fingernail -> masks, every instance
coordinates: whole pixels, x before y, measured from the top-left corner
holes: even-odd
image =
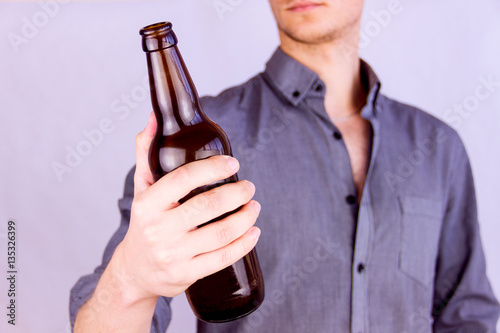
[[[230,165],[231,170],[236,171],[237,171],[239,167],[239,163],[235,158],[231,157],[229,157],[227,163],[228,161],[229,167]]]
[[[257,202],[255,201],[251,201],[251,204],[253,208],[254,208],[257,213],[259,213],[261,209],[261,205]]]
[[[248,186],[252,193],[255,193],[255,185],[251,182],[246,180],[245,182],[246,182]]]
[[[255,239],[258,239],[261,233],[261,230],[259,228],[255,227],[254,226],[250,232],[251,236]]]

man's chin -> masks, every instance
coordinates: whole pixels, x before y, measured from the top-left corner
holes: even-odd
[[[315,45],[330,42],[336,39],[338,35],[335,29],[326,30],[324,29],[314,29],[306,30],[302,29],[298,31],[283,30],[283,33],[289,38],[299,43]]]

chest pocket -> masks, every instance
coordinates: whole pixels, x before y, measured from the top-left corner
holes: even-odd
[[[442,219],[441,202],[439,201],[409,196],[403,196],[399,198],[402,211],[401,228],[401,244],[399,262],[399,268],[404,274],[420,283],[426,287],[430,286],[435,274],[435,266],[437,255]]]

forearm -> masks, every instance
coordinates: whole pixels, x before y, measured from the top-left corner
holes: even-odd
[[[118,332],[122,333],[133,332],[150,332],[153,315],[158,297],[153,297],[136,300],[129,292],[125,284],[118,277],[117,270],[114,266],[114,263],[112,259],[110,263],[104,272],[92,296],[79,310],[76,317],[74,329],[74,333],[97,332]]]

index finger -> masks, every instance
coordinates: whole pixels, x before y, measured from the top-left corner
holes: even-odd
[[[152,202],[155,208],[164,210],[178,206],[178,201],[184,197],[195,188],[228,178],[236,173],[239,168],[239,162],[233,157],[225,155],[212,156],[212,157],[188,163],[177,168],[164,176],[144,192],[143,196],[155,198]]]

